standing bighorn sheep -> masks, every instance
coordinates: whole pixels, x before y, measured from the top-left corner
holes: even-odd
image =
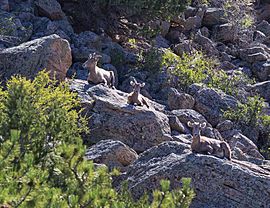
[[[89,72],[87,80],[89,82],[91,82],[95,84],[104,83],[104,85],[110,87],[114,89],[115,79],[114,72],[112,71],[107,71],[97,66],[97,64],[99,60],[102,56],[95,53],[91,54],[90,54],[88,59],[83,65],[83,67],[89,70]]]
[[[187,123],[189,127],[192,127],[193,140],[192,141],[191,147],[192,151],[197,153],[208,154],[216,156],[220,158],[224,158],[225,157],[230,160],[231,160],[231,150],[229,144],[224,141],[217,140],[202,136],[200,135],[201,129],[202,129],[206,127],[206,123],[192,122],[188,121],[190,122]]]
[[[149,107],[149,106],[145,100],[142,96],[141,94],[140,96],[140,89],[145,86],[145,83],[139,84],[141,83],[138,83],[134,78],[134,81],[130,81],[130,83],[133,88],[133,92],[132,92],[128,95],[128,99],[127,103],[129,104],[133,104],[133,105],[135,104],[139,106],[141,106],[146,105],[148,109]]]

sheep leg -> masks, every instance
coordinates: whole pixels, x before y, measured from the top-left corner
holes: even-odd
[[[206,153],[206,154],[210,155],[213,154],[214,150],[210,145],[207,145],[205,149]]]
[[[103,77],[102,82],[104,85],[104,86],[108,87],[108,83],[106,79],[104,78]]]
[[[142,98],[142,103],[147,106],[148,109],[149,107],[149,106],[145,100],[146,99]]]

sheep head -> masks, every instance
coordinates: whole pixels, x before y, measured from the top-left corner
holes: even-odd
[[[133,92],[138,93],[140,93],[140,89],[145,86],[145,83],[138,83],[134,78],[134,81],[130,81],[130,84],[133,88]]]
[[[195,122],[192,120],[193,121],[188,121],[187,125],[192,128],[192,131],[193,137],[200,137],[201,135],[201,133],[200,133],[202,129],[204,129],[206,126],[206,122],[201,123],[199,122]]]
[[[84,68],[93,69],[91,68],[95,67],[102,56],[96,53],[93,53],[89,55],[88,59],[83,65]]]

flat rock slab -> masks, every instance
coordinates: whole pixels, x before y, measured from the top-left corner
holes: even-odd
[[[254,164],[247,162],[235,160],[231,161],[225,160],[210,156],[192,153],[188,145],[178,142],[165,142],[156,147],[152,148],[143,153],[129,168],[127,172],[118,178],[114,183],[119,185],[122,180],[127,180],[131,191],[135,198],[141,197],[144,191],[150,191],[159,187],[159,183],[160,179],[169,179],[173,188],[179,187],[181,178],[186,177],[192,178],[192,185],[196,193],[196,196],[191,205],[192,208],[215,208],[219,207],[234,208],[240,208],[269,207],[270,201],[270,176],[269,165],[264,168]]]
[[[146,98],[145,97],[151,108],[131,105],[127,104],[127,98],[128,94],[123,92],[106,87],[101,84],[93,86],[90,86],[87,82],[83,82],[75,79],[71,84],[71,89],[78,92],[84,106],[90,119],[89,125],[91,133],[89,138],[86,139],[92,142],[97,142],[108,139],[121,141],[133,149],[138,152],[143,152],[149,148],[159,144],[164,141],[168,141],[172,140],[168,117],[164,113],[157,111],[155,107],[156,103]]]

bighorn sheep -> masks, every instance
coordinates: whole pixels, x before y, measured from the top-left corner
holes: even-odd
[[[224,141],[222,141],[205,137],[200,135],[201,129],[202,129],[206,127],[206,123],[192,122],[189,121],[187,124],[190,127],[192,127],[193,140],[192,141],[191,147],[192,151],[197,153],[208,154],[216,156],[220,158],[224,158],[225,157],[230,160],[231,160],[231,150],[229,144]]]
[[[115,89],[114,85],[115,83],[115,79],[114,72],[112,71],[107,71],[97,66],[97,64],[99,60],[102,56],[95,53],[91,54],[90,54],[88,59],[83,65],[83,67],[89,70],[89,72],[87,80],[89,82],[91,82],[95,84],[104,83],[104,85],[112,88]]]
[[[132,105],[137,104],[139,106],[141,106],[146,105],[148,109],[149,107],[149,106],[145,100],[140,94],[140,89],[145,86],[145,83],[138,83],[134,78],[134,81],[130,81],[130,85],[133,86],[133,92],[132,92],[128,95],[128,99],[127,103],[130,104],[134,104]]]

